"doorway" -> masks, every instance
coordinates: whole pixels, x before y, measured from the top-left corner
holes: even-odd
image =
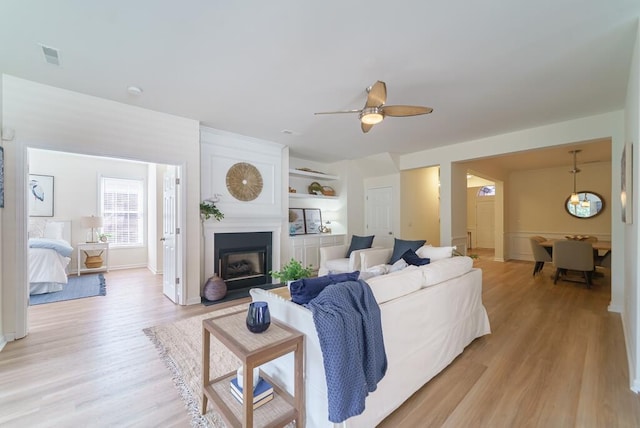
[[[155,274],[166,276],[167,266],[162,243],[164,219],[168,210],[163,198],[164,171],[171,170],[178,178],[182,167],[116,158],[94,156],[77,153],[47,150],[26,146],[26,155],[28,170],[24,174],[39,173],[54,177],[54,210],[50,220],[65,220],[72,224],[70,245],[75,248],[78,242],[85,242],[86,233],[79,219],[88,215],[99,215],[101,211],[101,178],[106,177],[144,180],[142,229],[144,245],[114,246],[110,249],[110,267],[118,269],[145,267]],[[174,254],[172,284],[183,284],[183,280],[176,281],[176,275],[182,275],[182,269],[174,268],[181,265],[183,247],[178,240]],[[17,308],[17,320],[23,319],[25,330],[29,323],[27,308]],[[166,296],[176,303],[180,303],[180,297],[186,294],[177,286],[173,287],[178,289],[171,295]],[[172,213],[175,224],[180,225],[180,210],[174,207]],[[70,263],[70,274],[78,264],[75,260]],[[24,208],[25,224],[29,221],[28,209]],[[28,294],[28,278],[23,293]],[[174,205],[182,199],[174,197]],[[23,264],[28,267],[28,261]]]

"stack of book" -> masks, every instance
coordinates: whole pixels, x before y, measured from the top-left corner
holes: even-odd
[[[253,392],[253,409],[256,409],[266,403],[273,399],[274,393],[272,385],[262,378],[261,377]],[[244,402],[242,386],[238,384],[237,377],[233,377],[230,382],[230,387],[232,395],[242,404]]]

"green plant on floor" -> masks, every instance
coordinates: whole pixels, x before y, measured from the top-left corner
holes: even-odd
[[[312,276],[313,272],[313,268],[310,264],[308,267],[303,267],[300,262],[292,258],[288,263],[284,265],[280,271],[270,271],[269,274],[273,277],[283,282],[291,281]]]
[[[207,220],[213,216],[217,221],[221,221],[224,217],[224,215],[216,206],[214,202],[210,201],[204,201],[200,203],[200,215],[203,220]]]

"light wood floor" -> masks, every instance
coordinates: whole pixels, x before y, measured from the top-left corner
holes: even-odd
[[[550,278],[553,269],[548,264],[540,277],[532,278],[533,263],[521,262],[494,263],[487,252],[475,251],[482,255],[475,265],[483,269],[484,301],[492,325],[492,334],[476,340],[448,368],[419,391],[380,425],[389,427],[640,427],[640,398],[629,390],[628,371],[620,316],[607,312],[610,290],[608,277],[598,279],[591,291],[578,284],[561,282],[554,286]],[[0,354],[0,426],[19,427],[135,426],[144,427],[188,427],[190,419],[164,365],[141,329],[213,310],[199,305],[188,307],[175,306],[162,295],[161,278],[139,269],[106,273],[107,296],[37,306],[29,308],[30,334],[25,338],[8,344]]]

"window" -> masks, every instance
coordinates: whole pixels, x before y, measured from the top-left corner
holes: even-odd
[[[143,228],[144,210],[143,196],[144,184],[143,180],[124,179],[101,177],[101,210],[104,220],[103,229],[104,233],[109,235],[109,241],[115,246],[138,246],[143,245]]]
[[[495,194],[495,185],[487,185],[480,188],[477,195],[479,197],[490,196],[494,196]]]

